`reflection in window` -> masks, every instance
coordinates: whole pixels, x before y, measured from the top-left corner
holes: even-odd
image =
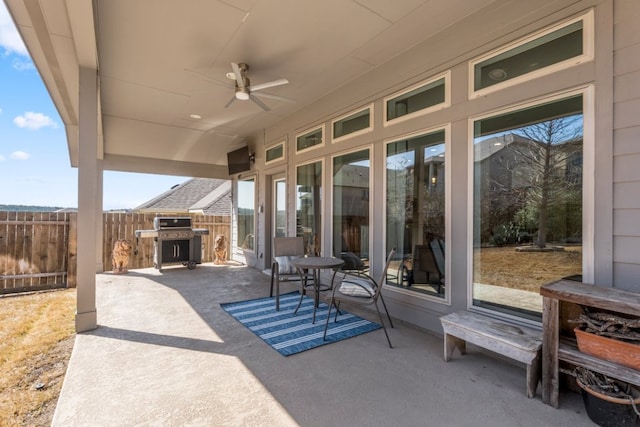
[[[317,145],[323,145],[323,131],[322,127],[302,135],[298,136],[296,139],[296,151],[302,151]]]
[[[297,167],[296,176],[296,224],[297,228],[296,235],[304,237],[305,251],[307,255],[321,255],[321,211],[322,189],[322,162],[317,162]]]
[[[445,78],[444,77],[435,81],[419,87],[390,99],[385,102],[386,108],[386,121],[390,121],[428,108],[445,102]]]
[[[492,57],[479,63],[474,66],[474,90],[482,89],[525,74],[529,73],[583,54],[583,21],[580,20],[536,39],[515,47],[501,54]]]
[[[365,271],[368,264],[369,250],[369,194],[370,170],[369,149],[334,157],[333,163],[333,246],[334,256],[341,257],[345,260],[344,269],[350,270]]]
[[[286,181],[283,179],[275,181],[275,204],[274,237],[286,237]]]
[[[237,181],[238,215],[238,246],[243,249],[253,251],[255,242],[254,230],[255,224],[255,179],[250,179]]]
[[[542,302],[539,293],[540,286],[546,283],[582,273],[582,174],[583,138],[582,96],[580,95],[476,121],[474,134],[473,265],[473,301],[475,305],[536,320],[541,318]]]
[[[445,295],[445,178],[445,131],[431,133],[387,144],[387,252],[395,247],[397,251],[397,259],[390,267],[388,283],[415,291],[441,297]]]

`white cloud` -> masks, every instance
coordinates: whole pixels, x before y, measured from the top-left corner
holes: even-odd
[[[39,129],[43,127],[48,127],[57,128],[57,124],[49,117],[41,113],[27,112],[21,116],[17,116],[13,121],[17,126],[21,128],[25,128],[35,130]]]
[[[16,151],[12,153],[11,152],[10,158],[16,160],[26,160],[30,158],[30,154],[23,151]]]
[[[8,11],[4,2],[0,2],[0,47],[4,48],[5,54],[6,55],[13,53],[27,57],[29,56],[28,52],[18,32]]]
[[[5,160],[5,157],[2,155],[0,155],[0,162]]]
[[[31,60],[27,58],[19,57],[12,60],[12,67],[17,70],[20,71],[31,70],[35,70],[35,66]]]

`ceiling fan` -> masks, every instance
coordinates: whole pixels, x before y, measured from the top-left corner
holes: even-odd
[[[225,106],[225,108],[229,107],[236,99],[242,101],[251,100],[259,106],[265,111],[270,111],[270,108],[257,97],[261,97],[288,102],[293,102],[291,100],[259,91],[272,87],[283,85],[289,83],[287,79],[280,79],[258,84],[251,85],[250,80],[246,74],[249,69],[249,65],[242,63],[235,63],[231,62],[232,71],[226,74],[227,78],[235,81],[235,91],[234,95],[231,99]]]

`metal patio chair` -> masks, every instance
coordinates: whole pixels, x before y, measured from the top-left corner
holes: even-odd
[[[271,271],[270,298],[274,296],[274,285],[275,283],[276,303],[276,310],[279,311],[280,282],[290,282],[294,281],[301,282],[302,288],[300,289],[305,289],[313,279],[313,275],[305,270],[301,275],[296,267],[291,264],[291,260],[305,255],[303,236],[298,237],[275,237],[273,240],[273,259]]]
[[[395,248],[390,251],[387,258],[385,266],[377,281],[367,274],[359,273],[357,275],[346,273],[340,284],[335,286],[331,294],[323,338],[326,339],[327,331],[333,305],[336,307],[336,314],[334,320],[336,323],[341,302],[364,306],[375,306],[380,322],[384,330],[390,348],[393,348],[384,322],[377,303],[379,298],[382,303],[391,327],[393,328],[392,321],[381,293],[382,286],[384,283],[389,265],[395,254]]]

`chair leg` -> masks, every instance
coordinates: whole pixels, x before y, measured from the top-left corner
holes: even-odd
[[[272,268],[271,278],[270,285],[270,297],[273,297],[274,283],[274,277],[273,266]]]
[[[276,280],[276,311],[279,311],[279,306],[280,288],[280,282],[279,277],[276,277],[275,282]]]
[[[377,304],[374,304],[376,308],[380,322],[381,323],[388,342],[390,348],[393,348],[385,325],[381,314],[378,308]]]
[[[380,295],[379,295],[388,318],[391,328],[394,328],[391,318],[385,303],[383,297],[381,293]],[[377,302],[376,305],[377,307]]]
[[[329,304],[329,305],[326,322],[325,323],[325,327],[324,331],[323,340],[326,340],[326,336],[328,327],[329,320],[330,318],[332,305],[334,304],[333,298],[332,298]]]

